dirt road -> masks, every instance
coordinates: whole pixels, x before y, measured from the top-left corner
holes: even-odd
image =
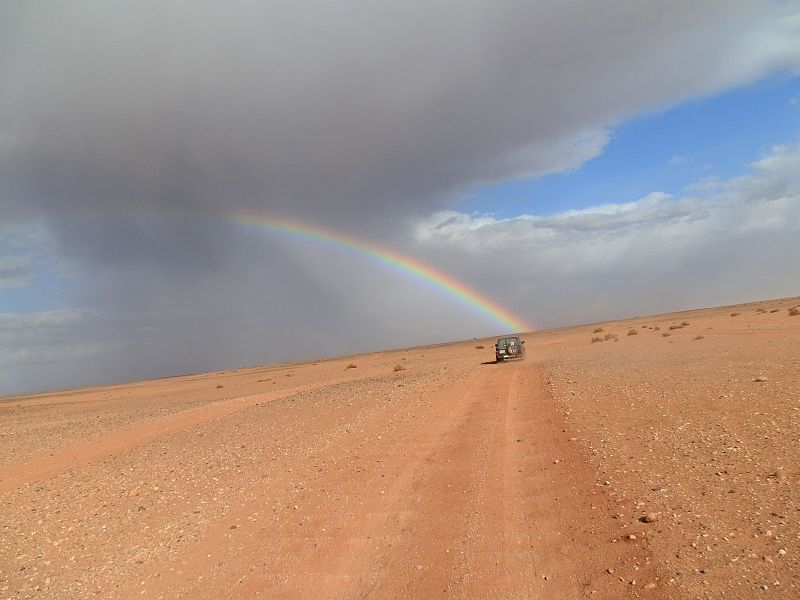
[[[797,373],[800,321],[786,316],[787,301],[748,306],[735,322],[724,309],[602,325],[618,339],[592,344],[593,326],[527,335],[528,359],[493,365],[491,342],[481,341],[13,399],[0,403],[0,442],[0,598],[623,598],[750,597],[767,589],[779,597],[798,597],[798,489],[791,448],[800,440],[800,384]],[[748,404],[720,414],[695,410],[724,387],[725,393],[756,393]],[[748,452],[729,450],[723,466],[716,433]],[[771,365],[766,387],[755,388],[751,372],[763,372],[763,363]],[[772,420],[781,424],[774,439],[760,426]],[[689,321],[695,330],[679,339],[688,325],[669,330],[669,324]],[[720,353],[747,334],[748,346]],[[764,454],[770,462],[747,471]]]

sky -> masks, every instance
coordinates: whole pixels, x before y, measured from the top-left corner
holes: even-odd
[[[520,322],[533,329],[800,294],[800,3],[787,1],[560,2],[509,0],[486,2],[157,2],[78,3],[45,1],[0,4],[0,396],[512,333]],[[252,226],[284,219],[301,224],[297,231]],[[386,256],[401,257],[421,269],[400,268]]]

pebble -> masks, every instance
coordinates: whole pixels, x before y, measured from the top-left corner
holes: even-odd
[[[646,523],[651,523],[655,522],[659,520],[659,517],[657,513],[652,512],[648,512],[643,516],[642,521]]]

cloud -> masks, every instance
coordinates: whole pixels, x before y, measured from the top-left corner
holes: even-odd
[[[76,329],[86,328],[91,317],[86,311],[69,309],[20,314],[12,313],[0,314],[0,346],[5,349],[0,358],[0,367],[10,365],[19,368],[46,365],[52,363],[68,363],[94,357],[108,348],[108,344],[97,341],[85,342],[76,341]]]
[[[32,273],[28,266],[21,260],[15,257],[6,257],[0,256],[0,288],[7,288],[24,287],[30,282]]]
[[[585,7],[503,0],[490,7],[453,2],[427,3],[240,3],[235,6],[136,2],[76,7],[73,2],[7,3],[3,20],[14,25],[0,44],[0,120],[4,151],[7,214],[68,215],[77,210],[133,214],[227,209],[246,206],[345,223],[355,213],[392,214],[401,199],[405,208],[431,209],[450,191],[473,183],[574,168],[603,150],[609,127],[630,115],[751,81],[777,69],[800,67],[796,18],[786,5],[755,2],[672,3],[662,7],[618,2],[606,3],[602,12],[586,19]]]
[[[674,167],[678,166],[686,162],[686,157],[682,156],[678,156],[676,155],[669,159],[667,163],[669,166]]]
[[[75,309],[63,309],[24,314],[0,313],[0,348],[4,349],[0,355],[0,395],[109,382],[125,377],[120,354],[120,342],[111,338],[110,331],[103,332],[97,321],[98,316],[88,311]]]
[[[419,251],[456,272],[466,263],[460,274],[504,288],[514,310],[535,312],[539,324],[556,325],[729,302],[797,294],[800,271],[795,257],[800,232],[800,144],[773,147],[770,153],[751,164],[749,173],[708,186],[702,183],[688,188],[706,191],[702,196],[674,197],[656,192],[634,202],[604,205],[547,216],[527,215],[505,219],[447,211],[437,211],[416,224],[413,235]]]
[[[0,288],[23,288],[33,285],[37,273],[44,273],[56,277],[67,277],[69,272],[69,264],[55,252],[52,239],[46,228],[40,224],[28,224],[21,225],[0,225]]]

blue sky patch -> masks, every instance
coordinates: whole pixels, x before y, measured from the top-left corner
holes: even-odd
[[[713,177],[728,179],[745,171],[748,165],[775,145],[796,142],[800,132],[800,78],[783,74],[766,79],[750,86],[714,96],[685,102],[671,108],[651,113],[625,122],[614,128],[612,138],[601,155],[587,162],[574,171],[480,186],[453,207],[463,212],[491,213],[502,219],[526,213],[545,216],[571,209],[578,209],[610,203],[630,202],[653,192],[681,195],[685,187],[702,179]]]

